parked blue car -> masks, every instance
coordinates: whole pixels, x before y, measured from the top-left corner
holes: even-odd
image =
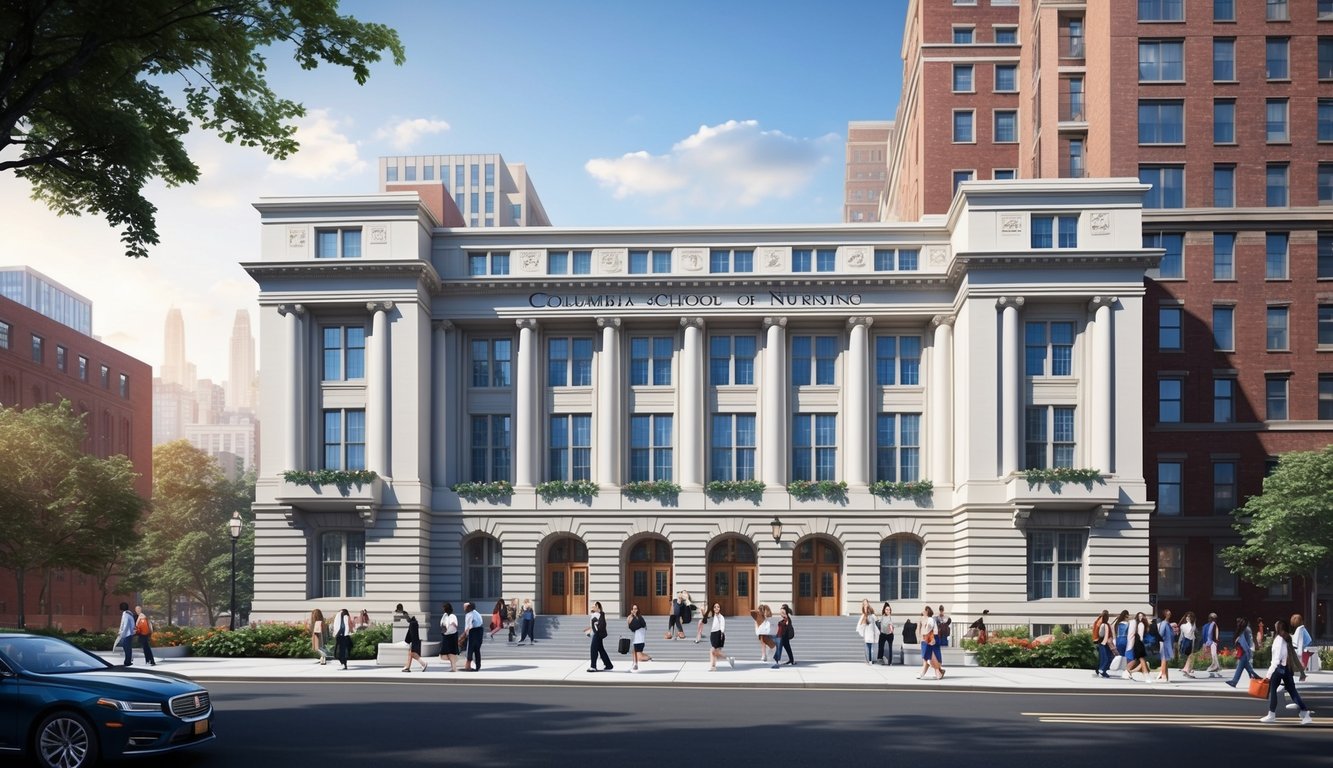
[[[43,768],[82,768],[96,764],[99,758],[157,754],[198,745],[214,740],[211,699],[207,690],[180,675],[118,667],[61,639],[37,635],[0,633],[0,753],[31,755]]]

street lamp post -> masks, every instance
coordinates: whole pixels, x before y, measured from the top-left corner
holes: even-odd
[[[241,532],[242,522],[238,512],[234,511],[228,524],[231,541],[231,567],[230,584],[231,588],[230,601],[230,629],[234,630],[236,626],[236,544]]]

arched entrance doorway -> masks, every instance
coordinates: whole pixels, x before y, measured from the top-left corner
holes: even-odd
[[[793,553],[793,583],[794,609],[798,615],[835,616],[841,614],[841,552],[835,543],[817,538],[810,538],[797,544]]]
[[[631,546],[628,553],[624,588],[626,597],[625,613],[631,605],[638,605],[642,615],[666,615],[670,613],[672,593],[672,549],[669,543],[663,539],[647,538],[638,541]]]
[[[543,612],[550,614],[577,615],[588,613],[588,553],[586,544],[573,536],[564,536],[551,543],[547,553],[545,571]]]
[[[757,571],[755,550],[749,542],[740,537],[728,537],[715,544],[709,552],[707,572],[708,584],[708,604],[719,603],[725,616],[747,615],[754,606],[754,593]]]

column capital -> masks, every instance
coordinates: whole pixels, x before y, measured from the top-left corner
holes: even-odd
[[[535,330],[537,327],[537,320],[534,318],[522,318],[515,321],[518,328],[522,330]]]
[[[1113,308],[1115,303],[1119,300],[1117,296],[1111,296],[1099,295],[1091,298],[1089,305],[1089,309],[1095,309],[1102,306]]]
[[[787,323],[787,319],[785,316],[781,317],[771,317],[765,317],[763,321],[765,328],[776,326],[784,328]]]
[[[683,328],[698,328],[702,329],[704,322],[703,317],[682,317],[680,320],[680,326]]]
[[[997,307],[1002,308],[1011,306],[1017,308],[1021,308],[1025,302],[1025,298],[1020,296],[1000,296],[996,303]]]
[[[852,316],[847,319],[846,323],[848,328],[852,328],[858,326],[870,327],[873,323],[873,318],[865,316]]]
[[[367,311],[372,312],[382,311],[387,312],[392,310],[394,306],[393,301],[385,301],[381,302],[367,302],[366,307]]]
[[[622,321],[620,317],[597,317],[596,322],[597,326],[604,329],[609,328],[617,329],[621,327]]]
[[[956,323],[956,315],[937,314],[932,318],[931,323],[932,327],[946,326],[951,327]]]
[[[282,315],[287,315],[291,314],[298,315],[304,314],[305,310],[304,306],[301,304],[293,304],[287,303],[285,304],[279,304],[277,307],[278,312]]]
[[[451,321],[445,320],[436,320],[431,323],[433,329],[438,331],[447,332],[454,330],[455,326]]]

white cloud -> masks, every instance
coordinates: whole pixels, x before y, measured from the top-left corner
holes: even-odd
[[[366,172],[370,166],[359,155],[358,143],[350,139],[344,132],[344,122],[332,116],[329,110],[311,110],[305,117],[297,121],[296,139],[300,145],[299,151],[282,161],[272,161],[267,168],[271,173],[307,179],[319,179],[340,178],[353,174]]]
[[[776,130],[764,131],[756,120],[731,121],[713,126],[702,125],[696,133],[674,144],[669,152],[658,156],[642,150],[614,158],[594,158],[585,163],[585,170],[619,199],[635,196],[654,197],[670,208],[749,208],[771,199],[792,197],[802,191],[821,167],[830,162],[841,141],[835,133],[816,138],[793,137]]]
[[[397,152],[406,152],[412,149],[418,140],[424,136],[438,134],[450,130],[450,126],[446,121],[422,118],[405,119],[379,128],[376,133],[376,138],[380,140],[388,139],[391,147]]]

